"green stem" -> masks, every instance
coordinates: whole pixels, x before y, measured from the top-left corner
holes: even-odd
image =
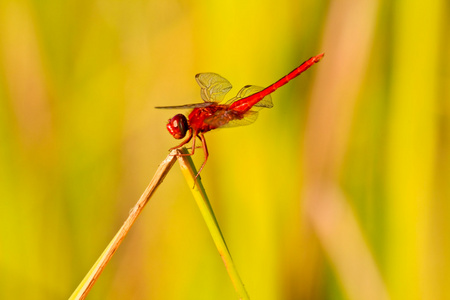
[[[197,173],[196,169],[190,156],[178,156],[179,163],[188,185],[192,192],[195,200],[205,221],[209,231],[228,272],[229,276],[240,299],[250,299],[241,280],[230,254],[209,201],[199,176],[195,183],[195,177]],[[187,155],[188,153],[187,149],[183,147],[180,152]]]

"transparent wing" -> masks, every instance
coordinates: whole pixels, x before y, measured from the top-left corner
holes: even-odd
[[[241,126],[249,125],[256,121],[256,120],[258,116],[258,112],[254,110],[250,110],[244,114],[242,119],[236,119],[232,120],[226,124],[221,127],[222,128],[227,128]]]
[[[236,112],[232,110],[226,111],[219,111],[204,120],[204,122],[216,128],[227,128],[248,125],[252,123],[257,119],[258,115],[258,111],[251,110],[243,114]]]
[[[243,87],[234,98],[231,99],[225,103],[229,105],[235,102],[255,94],[265,89],[262,87],[252,85],[248,85],[244,87]],[[259,110],[262,108],[269,108],[273,107],[273,104],[272,99],[270,95],[267,95],[253,106],[253,110]]]
[[[183,105],[171,106],[158,106],[154,108],[158,109],[191,109],[196,108],[207,107],[213,104],[213,102],[207,102],[203,103],[199,103]]]
[[[206,102],[221,102],[225,96],[232,87],[229,81],[219,75],[215,73],[200,73],[195,76],[197,82],[201,88],[201,98]]]

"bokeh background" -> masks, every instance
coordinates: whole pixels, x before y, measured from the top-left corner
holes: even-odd
[[[193,77],[198,72],[218,72],[234,85],[230,98],[245,84],[269,85],[312,56],[325,52],[324,60],[272,95],[275,108],[261,111],[258,121],[250,126],[212,131],[206,135],[211,156],[201,176],[226,240],[251,299],[450,299],[450,18],[449,2],[444,0],[412,1],[343,0],[339,1],[287,0],[230,1],[138,0],[52,1],[2,0],[0,6],[0,299],[67,299],[122,224],[170,147],[179,143],[165,131],[166,120],[178,112],[157,110],[153,107],[200,102],[199,89]],[[161,186],[90,293],[89,299],[237,299],[233,288],[177,163]],[[204,160],[201,150],[194,159],[198,165]]]

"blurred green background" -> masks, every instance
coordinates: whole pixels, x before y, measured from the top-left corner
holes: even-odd
[[[2,0],[0,6],[0,299],[67,299],[122,224],[170,147],[178,144],[165,129],[166,120],[178,112],[157,110],[152,107],[200,102],[199,89],[193,77],[198,72],[217,72],[234,84],[230,97],[246,84],[268,86],[313,55],[325,52],[324,60],[272,95],[275,108],[261,111],[259,118],[252,126],[212,131],[206,135],[211,156],[201,176],[230,250],[251,299],[450,299],[450,8],[448,0],[411,1],[290,1],[134,1],[48,1]],[[236,299],[233,287],[177,164],[160,187],[90,293],[89,299]],[[200,150],[194,159],[199,166],[204,157]]]

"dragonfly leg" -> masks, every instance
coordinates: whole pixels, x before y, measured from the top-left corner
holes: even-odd
[[[190,131],[189,134],[188,138],[179,145],[170,149],[170,150],[177,149],[181,147],[187,143],[192,139],[192,152],[190,153],[182,154],[178,154],[178,156],[190,156],[194,155],[196,147],[195,145],[196,141],[196,138],[197,134]]]
[[[192,130],[189,130],[187,138],[180,144],[176,146],[169,149],[169,151],[173,151],[172,150],[180,148],[189,142],[192,138],[193,137]],[[193,144],[195,145],[195,135],[194,138]]]
[[[196,180],[197,178],[201,172],[207,161],[209,155],[205,138],[204,137],[203,133],[200,133],[198,136],[202,143],[203,151],[204,149],[205,158],[204,162],[202,164],[195,178]]]

